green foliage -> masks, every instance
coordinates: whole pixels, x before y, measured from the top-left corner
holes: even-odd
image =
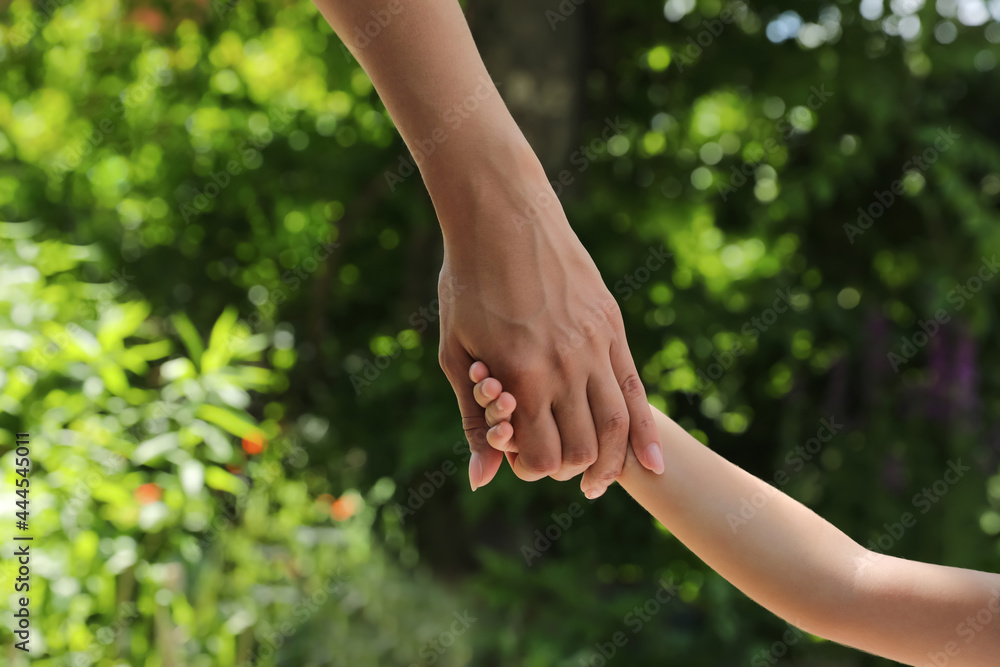
[[[13,531],[13,517],[0,526],[0,538],[10,545],[14,534],[31,535],[33,635],[28,645],[38,664],[111,665],[126,660],[132,664],[274,665],[277,656],[309,654],[308,647],[288,647],[288,638],[322,618],[322,638],[334,627],[352,664],[373,665],[396,646],[370,648],[371,637],[346,632],[351,607],[378,588],[386,601],[401,595],[406,605],[426,596],[402,577],[373,538],[379,507],[392,496],[393,485],[386,479],[364,497],[354,492],[339,498],[331,526],[331,502],[314,491],[329,485],[304,473],[309,457],[303,445],[327,427],[317,416],[303,434],[283,422],[281,403],[267,403],[261,422],[247,412],[252,394],[284,385],[283,372],[260,364],[271,341],[266,334],[240,335],[234,309],[226,310],[213,325],[207,346],[182,312],[168,320],[150,316],[149,302],[101,298],[113,286],[81,282],[76,275],[81,264],[95,259],[96,249],[32,239],[39,225],[7,222],[0,231],[0,279],[6,295],[0,313],[0,329],[6,333],[0,377],[0,443],[3,447],[4,486],[12,488],[17,475],[14,434],[30,432],[29,531]],[[416,620],[426,612],[415,610],[391,621],[399,636],[430,632]],[[13,590],[18,564],[7,558],[0,579],[5,590]],[[378,629],[391,619],[382,613],[366,623]],[[182,339],[191,356],[180,356],[175,339]]]
[[[344,664],[580,665],[618,630],[630,633],[620,664],[746,665],[779,640],[786,627],[723,582],[617,490],[593,505],[530,567],[520,550],[581,495],[574,484],[522,484],[505,470],[494,484],[469,495],[455,400],[436,364],[434,298],[441,249],[432,209],[417,176],[388,188],[404,150],[368,80],[310,3],[211,2],[156,8],[77,0],[49,8],[14,0],[0,24],[0,220],[0,350],[0,447],[5,489],[13,480],[14,433],[32,432],[32,531],[37,541],[32,609],[40,664],[120,665]],[[573,130],[582,145],[597,145],[583,168],[568,155],[555,160],[574,177],[562,196],[569,216],[621,305],[650,398],[707,444],[765,479],[789,472],[784,488],[857,539],[903,557],[996,571],[1000,553],[1000,359],[994,345],[1000,281],[969,282],[1000,248],[996,65],[1000,25],[940,1],[915,9],[920,32],[896,18],[873,20],[854,3],[766,5],[672,0],[665,7],[643,3],[585,3],[566,19],[590,25],[579,60],[582,121]],[[789,660],[884,663],[805,637],[789,649]],[[974,469],[925,512],[912,500],[959,458]],[[680,593],[633,633],[627,614],[655,594],[661,580],[676,583]],[[845,427],[815,455],[795,454],[831,416]],[[432,646],[466,608],[477,621],[444,653]],[[907,511],[920,513],[918,526],[884,548],[885,526]],[[943,309],[948,320],[922,345],[917,334]],[[792,17],[805,22],[796,39],[772,42]],[[660,269],[639,271],[661,246],[672,255]],[[623,128],[608,142],[599,138],[608,118]],[[944,131],[958,136],[920,163]],[[2,516],[0,540],[9,545],[13,522]],[[12,571],[0,575],[4,606]]]

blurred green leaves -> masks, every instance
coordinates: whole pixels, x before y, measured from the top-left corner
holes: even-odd
[[[618,658],[634,665],[661,664],[666,657],[694,667],[747,663],[786,629],[706,569],[622,495],[612,493],[556,546],[540,572],[524,570],[518,548],[554,509],[580,499],[572,484],[521,484],[505,471],[488,487],[468,496],[456,406],[433,354],[437,320],[420,314],[434,296],[441,251],[432,208],[416,175],[389,193],[384,176],[408,157],[368,79],[310,3],[211,2],[165,7],[76,0],[54,8],[13,0],[0,22],[0,217],[0,262],[0,441],[5,476],[13,432],[31,431],[35,450],[33,526],[52,566],[36,578],[40,631],[53,664],[219,665],[280,664],[410,665],[456,609],[471,603],[484,620],[437,664],[577,664],[594,642],[609,637],[660,576],[676,577],[685,593]],[[768,480],[828,412],[852,425],[844,443],[815,458],[787,490],[860,540],[898,514],[950,456],[974,458],[977,472],[900,544],[895,555],[995,570],[998,556],[1000,379],[994,347],[997,285],[989,284],[900,375],[891,373],[884,356],[1000,246],[1000,167],[993,81],[1000,30],[994,20],[968,24],[928,3],[915,13],[921,30],[902,36],[891,6],[794,3],[781,7],[672,0],[664,4],[584,3],[558,29],[588,26],[577,50],[561,53],[578,77],[553,89],[572,100],[572,144],[598,145],[562,196],[568,215],[611,287],[643,265],[650,245],[673,254],[664,267],[621,301],[632,351],[654,402],[707,444]],[[405,523],[393,509],[445,461],[457,470]],[[905,192],[853,243],[843,230],[897,178]],[[513,105],[544,105],[519,89],[549,92],[529,62],[500,88]],[[790,660],[880,662],[803,641]],[[925,170],[911,163],[949,126],[962,137]],[[394,359],[359,396],[349,376],[387,355]],[[495,6],[476,0],[469,15],[489,17]],[[625,129],[597,142],[610,117]],[[545,5],[522,19],[545,26]],[[780,293],[789,308],[770,319]],[[551,161],[578,170],[566,154]]]

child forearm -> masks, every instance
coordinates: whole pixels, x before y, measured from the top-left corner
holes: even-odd
[[[1000,575],[902,561],[868,551],[806,507],[701,445],[669,418],[654,410],[667,465],[662,477],[647,472],[630,455],[619,482],[644,507],[707,564],[756,601],[793,624],[816,635],[913,665],[934,664],[929,655],[943,654],[951,667],[996,666],[1000,651]],[[997,609],[991,630],[976,633],[970,640],[962,631],[962,624],[985,608]]]
[[[851,594],[849,585],[865,550],[804,506],[706,448],[658,410],[654,412],[667,464],[665,474],[658,479],[643,474],[629,458],[619,482],[630,494],[700,558],[751,597],[799,627],[810,630],[827,607],[845,606]],[[753,514],[740,508],[745,502],[755,510]]]

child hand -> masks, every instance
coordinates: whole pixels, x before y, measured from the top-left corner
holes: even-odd
[[[501,383],[496,378],[490,377],[488,368],[482,361],[476,361],[470,368],[470,379],[476,383],[473,391],[476,402],[485,409],[485,416],[487,424],[490,428],[487,433],[487,442],[494,448],[507,454],[508,461],[512,466],[517,454],[516,446],[511,443],[513,435],[513,427],[509,421],[516,406],[516,401],[512,394],[503,391]]]
[[[485,409],[485,418],[488,426],[487,439],[490,446],[497,450],[504,452],[512,467],[518,455],[517,447],[513,440],[514,431],[510,419],[516,407],[516,401],[513,395],[504,391],[499,380],[490,376],[488,367],[482,361],[476,361],[470,366],[469,377],[475,384],[473,392],[477,404]],[[629,443],[627,450],[623,472],[642,467]],[[581,480],[581,489],[585,485]]]

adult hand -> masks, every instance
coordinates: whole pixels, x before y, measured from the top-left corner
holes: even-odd
[[[565,481],[583,472],[581,487],[589,499],[599,497],[621,472],[630,440],[641,464],[657,473],[663,470],[661,450],[646,396],[626,341],[620,310],[590,257],[571,228],[556,197],[531,151],[484,153],[475,171],[447,202],[435,199],[445,236],[445,256],[439,282],[441,321],[440,363],[457,395],[472,453],[469,472],[472,489],[490,482],[500,466],[502,454],[487,443],[484,411],[474,399],[469,367],[475,360],[482,360],[517,400],[518,409],[513,416],[514,438],[504,447],[516,476],[529,482],[548,476]],[[461,215],[462,225],[446,217]],[[461,235],[447,232],[461,226]]]
[[[619,310],[589,256],[569,226],[542,169],[503,102],[478,53],[459,4],[453,0],[427,0],[415,11],[380,0],[315,0],[318,7],[367,72],[418,165],[437,212],[445,240],[445,259],[439,288],[442,314],[441,363],[458,396],[471,447],[470,481],[474,489],[492,480],[503,457],[486,442],[483,410],[474,402],[468,370],[473,360],[484,360],[498,379],[517,395],[520,406],[512,424],[517,430],[510,459],[516,475],[530,481],[549,475],[565,480],[586,470],[581,486],[590,498],[600,495],[621,471],[629,437],[638,459],[650,469],[662,470],[662,459],[646,397],[626,343]],[[388,17],[376,36],[359,40],[375,15]]]

